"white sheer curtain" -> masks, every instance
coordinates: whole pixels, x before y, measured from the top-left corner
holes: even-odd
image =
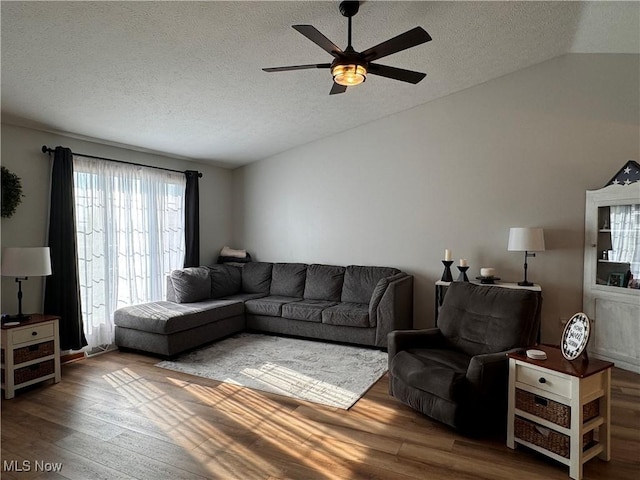
[[[119,307],[163,299],[165,294],[165,276],[173,269],[182,268],[185,250],[184,221],[184,198],[186,181],[183,174],[82,157],[74,156],[74,177],[76,224],[83,323],[89,349],[99,346],[112,344],[114,340],[113,313]]]
[[[630,263],[632,273],[637,280],[640,276],[640,205],[619,205],[610,207],[610,216],[613,256],[611,260],[618,262]]]

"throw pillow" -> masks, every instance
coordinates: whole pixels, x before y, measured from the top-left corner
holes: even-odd
[[[204,300],[210,298],[211,288],[211,282],[209,274],[209,269],[206,267],[190,267],[172,271],[170,276],[172,284],[174,288],[177,303],[189,303]]]
[[[227,257],[244,258],[248,255],[247,254],[246,250],[242,249],[243,250],[237,249],[233,249],[227,246],[225,246],[221,249],[220,256]]]

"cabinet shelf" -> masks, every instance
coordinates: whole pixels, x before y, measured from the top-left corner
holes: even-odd
[[[554,423],[524,411],[517,408],[515,410],[515,415],[533,422],[544,427],[558,432],[568,436],[571,436],[571,429],[563,427]],[[584,434],[599,427],[604,424],[604,417],[600,415],[583,423],[582,430]]]
[[[571,460],[539,446],[516,437],[514,440],[515,442],[553,459],[567,466],[571,466]],[[585,463],[603,452],[603,445],[596,441],[595,443],[586,447],[583,451],[583,457]]]
[[[524,411],[517,408],[515,410],[515,415],[528,420],[546,428],[554,430],[565,435],[570,436],[571,430],[539,417]]]
[[[15,389],[22,388],[51,379],[55,379],[56,375],[55,372],[50,374],[46,375],[27,381],[23,382],[19,384],[15,384],[14,387]],[[6,388],[6,382],[2,382],[1,386],[2,390]]]
[[[44,361],[49,360],[55,359],[55,355],[51,354],[43,357],[36,358],[32,360],[20,363],[13,364],[13,368],[16,369],[26,367],[40,363]],[[4,369],[6,365],[2,364],[2,368]]]

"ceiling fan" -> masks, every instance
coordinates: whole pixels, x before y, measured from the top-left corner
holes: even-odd
[[[307,69],[330,69],[334,82],[330,91],[330,95],[344,93],[348,87],[357,85],[365,81],[368,73],[414,84],[419,82],[427,75],[424,73],[372,63],[381,58],[413,47],[432,40],[429,34],[421,27],[417,27],[361,52],[356,52],[351,44],[352,32],[352,18],[358,12],[360,1],[342,1],[339,6],[340,13],[348,19],[348,45],[344,51],[339,48],[312,25],[293,25],[292,27],[334,57],[333,62],[268,68],[262,68],[266,72],[277,72]]]

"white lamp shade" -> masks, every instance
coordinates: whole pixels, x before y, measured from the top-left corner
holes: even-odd
[[[545,251],[544,233],[542,228],[528,228],[514,227],[510,229],[508,247],[508,251]]]
[[[49,247],[7,247],[2,249],[1,276],[18,277],[48,276],[52,273]]]

